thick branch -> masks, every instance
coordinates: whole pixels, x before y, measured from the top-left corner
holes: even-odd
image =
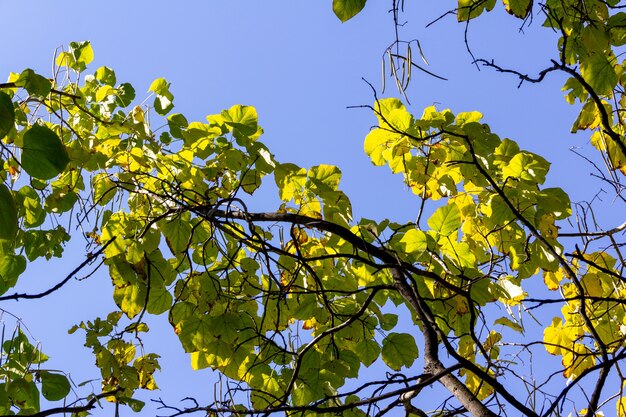
[[[203,213],[197,213],[208,219],[222,219],[241,220],[249,222],[282,222],[301,225],[332,233],[348,241],[355,247],[388,264],[397,289],[417,314],[424,326],[425,352],[424,351],[425,372],[435,375],[444,373],[446,369],[438,356],[439,343],[437,328],[433,314],[414,288],[409,284],[405,275],[405,271],[416,275],[433,279],[438,282],[445,283],[437,274],[417,268],[412,265],[400,261],[390,252],[369,243],[342,226],[326,221],[292,213],[251,213],[238,210],[221,210],[214,207]],[[439,380],[457,399],[472,414],[477,417],[496,417],[495,413],[490,410],[454,375],[445,373]],[[455,286],[454,291],[460,291]]]

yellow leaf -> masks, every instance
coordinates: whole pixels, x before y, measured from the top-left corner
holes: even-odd
[[[552,213],[542,214],[538,226],[539,230],[543,236],[554,239],[558,237],[558,230],[554,223],[555,223],[555,215]]]
[[[588,347],[582,344],[576,343],[573,350],[569,350],[563,354],[564,376],[567,378],[574,378],[578,376],[583,372],[596,365],[595,357]]]
[[[458,352],[462,357],[471,361],[474,361],[475,355],[475,344],[471,337],[467,336],[464,336],[460,338],[458,349]]]
[[[548,289],[553,291],[559,289],[559,285],[561,280],[562,280],[563,276],[561,269],[555,271],[544,271],[544,282]]]
[[[617,400],[616,405],[617,416],[620,417],[626,417],[626,397],[621,397]]]
[[[595,297],[601,297],[604,293],[601,280],[598,274],[592,273],[588,273],[582,278],[581,282],[584,288],[586,293],[590,296]]]
[[[133,120],[136,123],[143,123],[145,120],[144,112],[140,105],[136,105],[131,112]]]
[[[479,401],[483,400],[493,393],[493,388],[472,372],[467,370],[463,372],[466,376],[465,384],[471,392],[475,394]]]
[[[316,322],[315,318],[310,318],[312,319],[305,320],[303,323],[302,328],[306,330],[314,329],[316,326]]]
[[[510,305],[516,305],[523,301],[527,293],[518,285],[511,281],[510,277],[503,278],[499,278],[497,283],[505,292],[509,298],[501,297],[498,299],[505,304]]]
[[[574,340],[576,335],[564,327],[561,319],[554,317],[551,326],[546,327],[544,331],[544,337],[545,347],[548,353],[555,355],[560,355],[572,349]]]
[[[470,311],[469,310],[468,304],[465,298],[460,297],[456,297],[454,298],[455,302],[455,309],[457,314],[462,315],[466,314]]]

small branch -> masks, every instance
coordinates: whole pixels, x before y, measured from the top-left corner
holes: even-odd
[[[75,415],[82,412],[88,411],[94,408],[97,402],[102,399],[116,394],[121,389],[117,389],[109,392],[104,392],[96,395],[91,398],[85,405],[80,406],[76,406],[58,407],[45,410],[29,415],[31,417],[43,417],[52,415],[57,414],[70,414]]]
[[[88,255],[86,260],[84,261],[72,271],[60,282],[54,286],[43,292],[36,294],[15,293],[11,295],[0,297],[0,301],[27,299],[37,299],[42,298],[58,290],[62,287],[83,268],[91,262],[105,250],[109,245],[115,241],[117,237],[114,237],[104,245],[96,252]]]
[[[582,232],[574,233],[576,232],[564,233],[559,233],[558,236],[561,237],[599,237],[610,236],[626,229],[626,221],[620,225],[614,228],[607,231],[593,232]]]
[[[554,65],[545,69],[540,72],[536,78],[531,77],[518,71],[504,68],[499,66],[495,64],[493,60],[489,61],[482,59],[477,59],[476,62],[481,64],[487,67],[494,68],[497,72],[514,74],[520,79],[520,83],[518,85],[519,89],[523,83],[523,82],[538,83],[542,82],[545,77],[551,72],[555,71],[559,69],[558,65]]]
[[[578,81],[592,98],[601,117],[601,123],[605,133],[613,140],[625,157],[626,157],[626,145],[619,134],[613,130],[609,117],[600,97],[595,91],[579,73],[563,64],[559,64],[554,61],[551,62],[562,71],[570,75]]]
[[[82,99],[81,98],[81,97],[77,95],[72,94],[62,91],[54,89],[51,89],[50,92],[56,94],[70,98],[74,100]],[[15,82],[10,82],[6,83],[0,83],[0,89],[2,89],[23,88],[13,83]]]

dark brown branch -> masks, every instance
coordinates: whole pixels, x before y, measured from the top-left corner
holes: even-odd
[[[415,385],[399,389],[351,403],[331,406],[321,406],[321,401],[325,402],[336,397],[330,397],[320,401],[312,405],[292,406],[284,406],[263,410],[233,408],[221,406],[208,406],[202,407],[197,405],[197,401],[190,398],[186,399],[196,402],[194,407],[181,409],[167,405],[161,400],[151,400],[160,405],[159,409],[167,409],[177,411],[168,417],[173,417],[201,412],[219,414],[231,413],[241,415],[259,415],[271,413],[305,412],[328,413],[337,413],[377,403],[384,400],[401,396],[406,393],[429,386],[434,382],[451,373],[459,369],[457,365],[444,369],[442,373],[436,374],[422,380]]]
[[[609,118],[609,116],[600,98],[596,92],[578,72],[571,68],[570,68],[563,64],[559,64],[554,61],[551,62],[562,71],[570,75],[578,81],[592,98],[601,117],[601,123],[605,133],[613,140],[625,157],[626,157],[626,145],[619,134],[613,130]]]
[[[601,122],[604,131],[615,143],[626,158],[626,145],[619,134],[613,130],[609,117],[600,97],[584,78],[584,77],[575,70],[562,63],[552,60],[552,66],[541,71],[537,77],[533,78],[514,70],[503,68],[491,62],[484,59],[479,59],[476,62],[495,69],[499,72],[506,73],[510,73],[516,75],[520,80],[518,87],[525,81],[535,83],[541,82],[548,73],[555,71],[561,71],[567,73],[579,82],[590,96],[595,104],[597,109],[600,114]]]
[[[116,237],[113,237],[97,251],[88,255],[86,260],[84,261],[67,275],[62,281],[45,291],[37,294],[15,293],[11,295],[0,297],[0,301],[27,299],[37,299],[42,298],[58,290],[62,287],[81,270],[98,256],[111,244],[115,241]]]
[[[98,401],[107,397],[114,395],[121,390],[116,388],[116,390],[108,392],[101,393],[93,396],[85,405],[79,406],[75,406],[57,407],[35,413],[28,416],[32,417],[43,417],[58,414],[71,414],[73,415],[93,409]],[[1,417],[6,417],[4,416],[0,416]]]
[[[62,91],[54,89],[51,89],[50,92],[56,94],[70,98],[74,100],[81,99],[81,97],[77,95],[72,94]],[[21,88],[22,87],[18,86],[13,82],[9,82],[7,83],[0,83],[0,89],[2,89]]]
[[[484,59],[479,59],[475,62],[487,67],[494,68],[497,72],[514,74],[520,79],[520,83],[518,85],[518,89],[524,83],[522,82],[538,83],[542,82],[545,77],[551,72],[559,70],[558,66],[554,65],[545,69],[540,72],[537,77],[533,78],[526,74],[524,74],[515,70],[507,69],[499,66],[495,64],[493,60],[489,61]]]

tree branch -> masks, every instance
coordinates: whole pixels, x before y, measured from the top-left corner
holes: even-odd
[[[81,270],[87,265],[93,261],[93,259],[100,255],[111,244],[115,241],[116,237],[113,237],[97,251],[88,255],[86,260],[84,261],[67,275],[62,281],[45,291],[37,294],[15,293],[11,295],[0,297],[0,301],[27,299],[37,299],[42,298],[58,290],[62,287]]]

